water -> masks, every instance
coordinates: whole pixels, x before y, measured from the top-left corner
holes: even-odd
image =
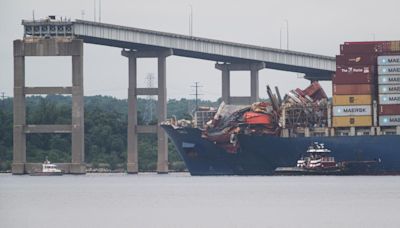
[[[355,227],[371,228],[382,227],[400,227],[400,176],[310,177],[192,177],[186,174],[157,175],[153,174],[128,175],[122,174],[89,174],[85,176],[39,177],[8,175],[0,175],[0,227],[8,228],[21,227],[37,228],[112,227],[168,228],[225,227],[330,227],[334,228]]]

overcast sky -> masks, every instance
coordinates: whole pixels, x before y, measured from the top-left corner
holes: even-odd
[[[280,47],[280,28],[285,35],[285,19],[289,21],[289,49],[299,51],[332,56],[339,53],[339,44],[345,41],[388,40],[400,40],[400,31],[398,27],[400,19],[398,11],[400,4],[399,0],[378,1],[374,0],[358,0],[354,1],[344,0],[331,1],[315,0],[281,0],[277,1],[259,0],[236,1],[228,0],[201,0],[197,1],[177,0],[145,0],[141,1],[129,0],[102,0],[102,22],[188,35],[190,4],[194,11],[193,35],[197,36],[276,48]],[[12,40],[22,38],[23,30],[21,24],[21,19],[31,19],[33,9],[36,19],[52,15],[82,19],[82,10],[84,10],[84,20],[94,20],[94,0],[66,0],[62,1],[50,0],[0,0],[0,92],[5,92],[7,96],[12,96],[13,74]],[[98,94],[115,96],[119,98],[127,98],[128,60],[120,55],[120,49],[86,44],[84,51],[84,78],[85,96]],[[173,56],[167,59],[167,82],[169,98],[191,97],[194,92],[192,86],[196,80],[201,83],[201,98],[214,100],[221,96],[221,76],[219,71],[214,68],[214,62]],[[71,86],[71,67],[70,57],[26,58],[26,77],[28,86]],[[304,88],[309,82],[297,74],[264,69],[260,73],[260,97],[266,97],[265,88],[266,84],[279,87],[282,94],[296,87]],[[250,94],[249,72],[232,72],[232,95],[242,96]],[[149,74],[157,75],[156,60],[142,59],[138,61],[139,86],[146,87],[145,77]],[[331,83],[322,83],[327,93],[331,95]],[[286,37],[282,36],[282,43],[286,44]]]

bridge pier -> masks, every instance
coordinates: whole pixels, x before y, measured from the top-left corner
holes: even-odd
[[[65,173],[82,174],[86,173],[86,166],[84,162],[84,114],[83,91],[83,41],[76,39],[24,39],[24,40],[14,40],[14,118],[13,135],[14,139],[13,144],[13,155],[12,174],[18,174],[31,173],[34,166],[39,164],[32,163],[26,163],[26,134],[37,133],[71,133],[72,149],[72,162],[63,165]],[[72,56],[72,87],[25,87],[25,56]],[[25,96],[28,94],[72,94],[72,125],[26,125],[26,111]]]
[[[222,100],[227,104],[250,104],[259,101],[259,70],[265,68],[265,63],[261,62],[255,62],[251,63],[229,63],[231,64],[225,63],[222,64],[216,63],[214,67],[222,72]],[[230,93],[230,71],[250,71],[250,93],[251,93],[249,97],[232,97]]]
[[[121,55],[127,57],[129,62],[129,77],[128,100],[128,120],[127,139],[128,143],[127,150],[127,172],[130,174],[134,174],[138,173],[138,133],[157,133],[157,143],[158,147],[157,160],[157,171],[159,174],[168,173],[168,139],[166,134],[160,126],[161,122],[165,121],[167,114],[166,76],[166,57],[173,55],[172,50],[166,49],[167,50],[155,51],[144,51],[122,50]],[[139,126],[137,122],[137,95],[158,95],[158,122],[157,126]],[[157,58],[158,62],[158,88],[137,88],[137,58]]]

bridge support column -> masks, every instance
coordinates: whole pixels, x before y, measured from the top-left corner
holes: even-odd
[[[136,57],[132,55],[128,55],[129,66],[128,93],[128,117],[127,140],[127,173],[134,174],[138,173],[138,136],[136,131],[137,123],[137,99],[136,95],[137,81],[137,61]]]
[[[130,174],[138,173],[138,133],[157,133],[157,138],[158,151],[157,156],[157,171],[159,174],[168,173],[168,139],[166,134],[162,129],[160,125],[166,119],[167,113],[166,77],[166,57],[172,55],[172,50],[167,50],[145,51],[122,50],[121,54],[129,59],[129,77],[128,100],[128,120],[127,139],[128,143],[127,154],[127,172]],[[137,119],[137,95],[158,95],[158,122],[157,126],[138,126]],[[137,88],[137,58],[157,58],[158,66],[158,88]]]
[[[14,88],[13,111],[13,117],[14,121],[13,125],[13,155],[12,174],[25,174],[26,152],[26,135],[24,131],[24,127],[26,124],[26,107],[24,90],[25,84],[25,56],[20,54],[23,52],[23,43],[21,42],[14,41]]]
[[[265,63],[261,62],[254,62],[252,63],[225,63],[221,64],[217,63],[215,66],[216,69],[221,70],[222,74],[222,100],[227,104],[250,104],[259,101],[259,70],[265,68]],[[232,97],[230,94],[230,71],[250,71],[250,97]]]
[[[166,134],[160,126],[162,122],[166,120],[167,115],[166,82],[166,54],[161,54],[163,55],[158,56],[158,87],[159,91],[158,96],[158,124],[157,129],[158,141],[157,139],[158,145],[158,155],[157,168],[157,172],[161,174],[168,173],[168,139]]]
[[[260,64],[251,64],[250,68],[251,70],[251,79],[250,77],[251,83],[251,103],[257,102],[259,99],[259,74],[260,66],[257,66]],[[265,65],[263,65],[263,67],[261,69],[265,67]]]
[[[72,162],[70,172],[74,174],[81,174],[86,173],[86,166],[84,163],[84,103],[83,80],[83,41],[80,45],[71,47],[77,50],[73,51],[79,54],[72,56],[72,130],[71,134],[72,152]]]
[[[24,40],[14,40],[14,124],[13,135],[14,139],[13,146],[13,157],[12,174],[19,174],[30,173],[35,165],[40,165],[32,163],[26,166],[26,134],[37,133],[71,133],[72,149],[71,163],[66,164],[63,169],[65,173],[82,174],[86,173],[86,166],[84,162],[84,114],[83,91],[83,41],[76,39],[69,40],[53,39],[38,39],[27,42]],[[72,56],[72,87],[25,87],[25,56]],[[25,94],[55,94],[53,93],[64,94],[72,94],[72,121],[71,125],[26,125],[26,115]]]

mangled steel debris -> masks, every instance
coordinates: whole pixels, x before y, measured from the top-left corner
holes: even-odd
[[[285,97],[283,103],[280,108],[280,126],[286,128],[292,129],[300,127],[323,127],[327,125],[327,114],[328,104],[327,97],[324,91],[318,82],[314,82],[304,90],[299,89],[291,90]]]
[[[212,110],[215,115],[202,126],[189,121],[181,120],[172,120],[169,124],[178,127],[186,127],[190,125],[194,125],[202,130],[202,137],[210,141],[232,153],[236,153],[240,147],[237,140],[237,134],[260,135],[273,135],[278,136],[282,128],[286,128],[293,129],[301,127],[319,127],[327,125],[327,110],[328,104],[326,94],[318,82],[314,82],[304,90],[299,89],[291,90],[282,100],[279,94],[279,90],[275,88],[279,96],[274,95],[268,85],[267,92],[271,102],[258,102],[251,105],[230,105],[222,102],[217,111]]]

